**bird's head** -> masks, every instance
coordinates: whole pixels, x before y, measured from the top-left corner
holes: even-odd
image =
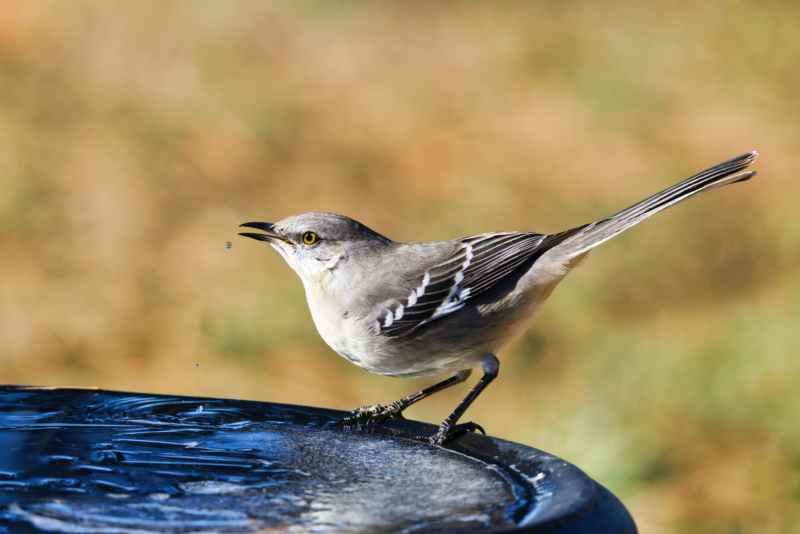
[[[258,229],[268,233],[240,233],[239,235],[267,242],[280,253],[293,270],[298,274],[307,286],[310,281],[326,287],[330,282],[333,271],[341,268],[349,262],[365,255],[378,253],[383,247],[391,245],[391,241],[356,221],[342,215],[320,212],[313,212],[289,217],[276,223],[253,222],[241,224],[240,226]]]

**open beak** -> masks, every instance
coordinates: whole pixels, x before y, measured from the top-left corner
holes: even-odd
[[[276,244],[280,242],[295,247],[295,245],[290,240],[276,232],[272,223],[258,222],[250,222],[239,225],[242,227],[247,227],[262,230],[266,232],[270,232],[270,234],[248,233],[239,233],[239,235],[258,240],[265,241],[272,244]]]

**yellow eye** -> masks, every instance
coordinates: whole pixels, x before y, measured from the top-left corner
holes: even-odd
[[[307,245],[311,245],[317,242],[319,238],[319,237],[316,233],[312,232],[307,232],[302,235],[302,239],[303,243]]]

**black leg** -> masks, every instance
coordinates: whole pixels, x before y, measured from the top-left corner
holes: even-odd
[[[481,363],[484,375],[449,417],[443,422],[435,435],[430,438],[430,443],[439,446],[443,445],[454,430],[458,430],[456,424],[461,417],[477,397],[488,385],[493,380],[497,377],[499,370],[499,362],[493,354]],[[480,426],[468,422],[466,425],[457,425],[467,431],[473,431]]]
[[[402,411],[417,402],[433,394],[464,381],[470,376],[472,369],[458,371],[451,377],[445,380],[402,399],[391,403],[385,407],[379,404],[357,408],[352,416],[342,419],[337,423],[345,425],[358,424],[363,422],[367,422],[367,424],[379,422],[391,417],[402,418]]]

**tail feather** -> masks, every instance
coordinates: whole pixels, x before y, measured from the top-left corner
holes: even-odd
[[[601,221],[587,226],[573,238],[558,247],[571,258],[586,252],[654,214],[704,192],[730,184],[748,180],[757,174],[753,171],[740,172],[749,166],[758,156],[757,152],[750,152],[719,164],[679,183]]]

